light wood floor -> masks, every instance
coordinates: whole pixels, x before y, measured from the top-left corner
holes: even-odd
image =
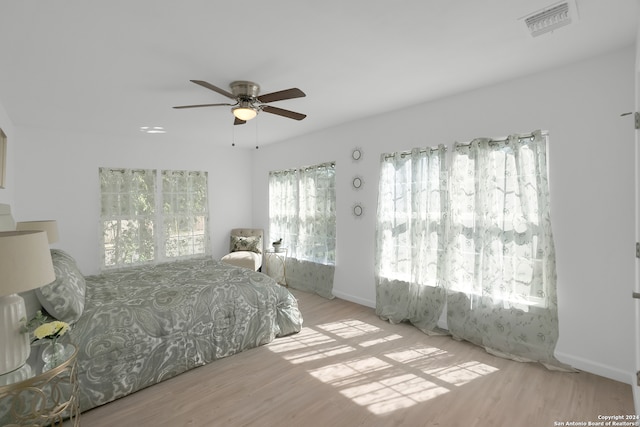
[[[428,337],[409,324],[392,325],[378,319],[372,309],[340,300],[329,300],[294,290],[304,317],[304,328],[300,333],[193,370],[114,402],[81,414],[81,425],[89,427],[114,426],[379,426],[522,426],[545,427],[573,421],[598,421],[598,415],[625,415],[634,413],[631,388],[627,385],[587,373],[552,372],[536,364],[525,364],[493,357],[478,347],[446,337]]]

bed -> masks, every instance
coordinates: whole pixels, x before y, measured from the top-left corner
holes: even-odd
[[[205,257],[153,265],[133,267],[84,277],[72,256],[64,250],[52,248],[51,253],[57,280],[35,291],[38,301],[51,317],[71,323],[71,330],[65,337],[78,347],[77,366],[80,410],[84,411],[107,403],[197,367],[300,331],[303,320],[295,298],[289,291],[264,274]]]
[[[70,339],[79,346],[78,363],[78,378],[80,385],[80,407],[82,411],[101,405],[194,368],[236,353],[271,342],[274,338],[299,332],[303,321],[295,299],[288,291],[266,275],[208,258],[199,258],[190,260],[135,268],[86,277],[86,293],[83,313],[71,328]]]

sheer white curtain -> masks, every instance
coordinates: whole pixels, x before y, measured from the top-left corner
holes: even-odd
[[[297,256],[296,245],[298,240],[299,226],[299,190],[298,186],[299,176],[297,169],[280,171],[273,171],[269,173],[269,236],[267,240],[267,244],[280,239],[284,240],[282,246],[289,250],[289,256],[293,257]]]
[[[101,202],[102,248],[103,267],[119,267],[152,262],[156,257],[154,235],[155,231],[156,199],[156,170],[99,168],[99,174],[101,189]]]
[[[445,290],[441,285],[444,251],[445,230],[444,215],[447,210],[447,176],[444,145],[437,148],[415,149],[409,152],[382,155],[381,159],[376,234],[375,266],[376,286],[376,313],[381,317],[395,323],[407,320],[425,332],[434,331],[445,302]]]
[[[209,253],[207,172],[189,171],[161,171],[161,185],[158,184],[158,170],[99,168],[101,191],[102,254],[104,268],[124,267],[132,265],[157,262]]]
[[[299,171],[299,187],[298,238],[295,249],[295,257],[321,264],[330,265],[335,264],[336,227],[335,184],[335,163],[325,163],[316,166],[304,168]]]
[[[522,361],[538,361],[548,366],[568,368],[555,359],[554,351],[558,336],[555,255],[551,225],[546,156],[546,136],[537,131],[524,138],[515,135],[501,141],[477,139],[468,144],[455,144],[450,165],[447,169],[444,148],[415,151],[382,156],[376,234],[376,313],[393,322],[408,320],[427,333],[434,330],[446,300],[447,326],[453,336],[482,346],[494,354]]]
[[[283,238],[282,245],[287,248],[288,254],[286,267],[287,283],[292,287],[311,291],[328,298],[332,298],[336,242],[335,161],[297,169],[269,172],[269,214],[270,218],[269,233],[270,242]]]
[[[182,171],[162,170],[162,195],[163,237],[161,241],[165,258],[182,258],[209,253],[208,206],[208,173],[204,171]]]
[[[446,278],[448,291],[448,327],[453,336],[483,346],[490,352],[518,360],[536,360],[548,365],[560,366],[554,355],[558,334],[555,254],[550,217],[550,207],[546,157],[546,137],[535,131],[531,137],[512,136],[501,142],[478,138],[467,145],[457,145],[453,151],[450,184],[450,213],[448,234]]]

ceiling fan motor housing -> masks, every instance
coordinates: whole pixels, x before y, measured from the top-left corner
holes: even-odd
[[[241,98],[255,98],[258,96],[260,89],[259,85],[253,82],[247,81],[233,81],[230,85],[234,97]]]

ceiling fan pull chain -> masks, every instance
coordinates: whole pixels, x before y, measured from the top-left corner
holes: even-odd
[[[235,147],[235,126],[230,127],[232,128],[232,147]]]
[[[259,120],[256,120],[256,126],[255,124],[256,132],[256,144],[255,148],[258,149],[259,149],[258,141],[259,139],[259,134],[258,136],[259,130],[258,132],[259,126]]]

